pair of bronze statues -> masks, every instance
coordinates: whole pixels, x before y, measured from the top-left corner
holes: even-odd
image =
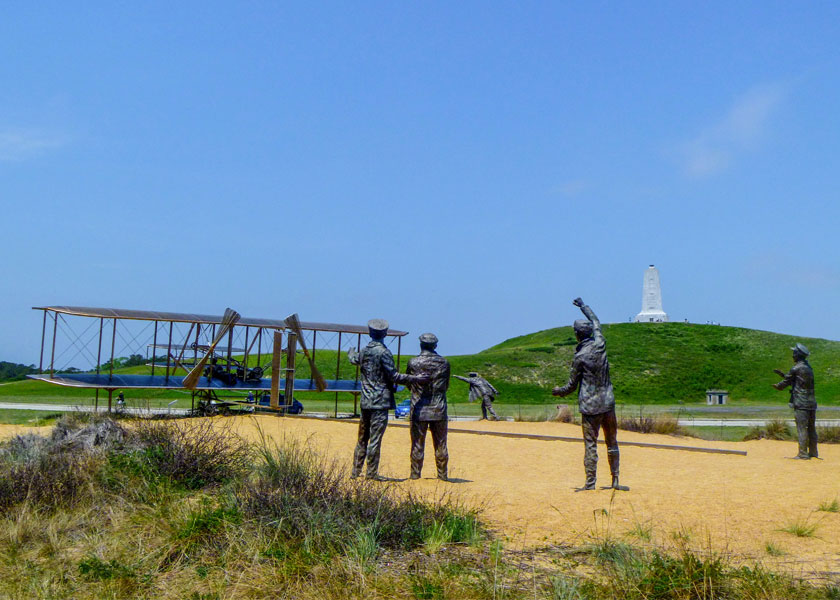
[[[448,361],[436,352],[438,340],[433,333],[424,333],[419,337],[421,353],[409,361],[405,374],[399,373],[395,367],[392,354],[383,342],[388,330],[388,322],[381,319],[372,319],[368,324],[371,342],[358,353],[354,348],[347,353],[351,363],[360,365],[362,387],[361,400],[361,415],[351,477],[359,477],[367,459],[366,478],[383,480],[378,471],[381,443],[388,421],[388,411],[395,407],[394,392],[397,384],[407,384],[411,394],[410,426],[411,446],[411,479],[420,479],[422,469],[427,431],[431,430],[438,478],[448,480],[448,459],[447,436],[448,431],[447,394],[450,377],[450,366]]]

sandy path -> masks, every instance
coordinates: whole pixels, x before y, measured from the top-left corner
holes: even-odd
[[[678,534],[688,537],[691,548],[728,552],[740,557],[755,558],[808,575],[822,571],[840,572],[840,513],[815,512],[819,504],[840,497],[840,445],[821,445],[822,460],[798,461],[786,458],[795,454],[794,442],[762,441],[731,443],[619,432],[620,440],[747,450],[747,457],[629,447],[622,448],[622,483],[630,486],[632,491],[614,494],[607,490],[574,492],[583,480],[582,443],[505,438],[449,433],[450,475],[456,482],[444,483],[434,479],[433,452],[429,438],[423,480],[406,480],[409,470],[409,429],[389,427],[383,443],[380,473],[403,481],[385,484],[432,493],[448,491],[469,502],[485,506],[484,518],[514,548],[558,543],[579,545],[605,533],[628,537],[632,529],[650,530],[652,544],[672,546]],[[253,440],[257,437],[257,423],[269,437],[280,440],[285,436],[308,440],[323,453],[350,464],[357,428],[354,423],[267,416],[217,418]],[[560,423],[456,422],[450,427],[580,437],[579,427]],[[778,530],[798,519],[819,523],[814,537],[798,537]],[[600,446],[599,485],[610,481],[605,449]],[[9,436],[32,428],[2,424],[0,435]],[[764,548],[768,541],[786,553],[771,559]],[[649,543],[630,536],[634,543]]]
[[[0,424],[0,439],[4,439],[15,435],[27,433],[46,434],[52,429],[52,426],[40,427],[33,427],[21,424]]]
[[[794,442],[762,441],[731,443],[619,432],[619,440],[747,450],[747,457],[628,447],[622,449],[622,483],[631,487],[631,491],[613,495],[611,491],[574,492],[583,480],[582,443],[503,438],[452,433],[449,437],[451,484],[434,480],[434,458],[429,438],[423,480],[385,484],[430,491],[449,490],[465,500],[486,505],[485,517],[515,548],[553,543],[582,544],[606,532],[625,537],[633,529],[649,530],[654,544],[673,546],[677,535],[688,535],[690,547],[731,553],[803,571],[840,571],[840,513],[815,512],[819,504],[840,497],[840,446],[821,445],[823,460],[797,461],[786,458],[795,454]],[[308,439],[327,454],[340,458],[349,466],[356,435],[356,424],[305,419],[286,419],[264,416],[243,419],[236,424],[244,434],[254,435],[256,421],[268,435],[277,438],[287,435]],[[409,431],[391,426],[384,437],[380,474],[404,480],[409,472]],[[457,422],[450,427],[580,437],[579,426],[556,423],[482,422]],[[777,530],[800,518],[819,523],[815,537],[802,538]],[[599,445],[599,485],[610,481],[605,448]],[[764,547],[768,541],[786,553],[771,560]],[[648,542],[630,537],[636,544]]]

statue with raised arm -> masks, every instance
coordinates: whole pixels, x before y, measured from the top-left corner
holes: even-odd
[[[473,402],[477,400],[481,400],[482,419],[488,419],[488,413],[492,416],[493,420],[498,420],[498,416],[493,409],[492,404],[497,394],[499,394],[498,390],[476,372],[470,372],[468,377],[464,377],[456,375],[454,377],[469,384],[469,401]]]
[[[411,404],[410,421],[411,453],[411,479],[420,479],[424,458],[426,432],[431,429],[437,470],[437,477],[445,482],[448,478],[448,450],[447,443],[448,427],[447,394],[450,378],[450,363],[436,352],[438,339],[433,333],[424,333],[419,338],[421,351],[419,355],[409,360],[406,371],[409,375],[424,375],[427,381],[409,383]]]
[[[586,479],[582,490],[595,490],[598,457],[597,452],[597,442],[600,428],[603,428],[612,480],[610,487],[617,490],[629,490],[626,486],[619,486],[619,449],[617,441],[617,421],[615,413],[615,401],[606,351],[606,342],[601,330],[600,322],[592,310],[580,298],[576,298],[572,303],[581,309],[586,318],[574,321],[574,330],[578,343],[572,363],[570,377],[565,386],[552,388],[553,396],[566,396],[577,390],[579,407],[582,418],[582,428],[585,447],[584,464]]]
[[[361,382],[361,415],[359,423],[358,440],[354,454],[352,477],[360,476],[366,459],[367,461],[366,478],[382,480],[378,473],[381,443],[388,423],[388,411],[395,407],[394,394],[396,384],[425,381],[425,377],[401,374],[396,370],[392,354],[383,342],[388,332],[389,323],[382,319],[373,319],[368,322],[369,333],[371,340],[366,347],[357,352],[355,348],[348,349],[348,358],[351,363],[360,366]]]
[[[792,349],[794,365],[787,374],[776,368],[775,373],[782,377],[781,381],[773,385],[778,391],[790,386],[790,399],[789,406],[794,409],[794,413],[798,437],[798,454],[793,458],[806,460],[812,458],[818,458],[816,425],[815,420],[817,405],[815,397],[813,371],[807,359],[810,353],[807,347],[798,342]]]

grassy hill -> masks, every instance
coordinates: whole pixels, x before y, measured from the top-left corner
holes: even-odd
[[[617,402],[629,404],[696,402],[703,400],[706,388],[729,389],[732,399],[771,403],[786,403],[787,392],[778,392],[770,386],[780,378],[772,372],[775,367],[786,371],[792,364],[790,347],[799,341],[807,345],[812,354],[810,362],[815,371],[818,403],[837,404],[840,399],[840,342],[811,338],[802,338],[762,331],[741,328],[680,323],[623,323],[603,326]],[[503,392],[499,399],[524,403],[549,401],[551,386],[566,382],[576,344],[572,327],[560,327],[513,338],[472,356],[451,357],[454,372],[477,370]]]
[[[777,392],[770,385],[778,380],[772,369],[786,370],[792,365],[790,347],[800,340],[811,349],[817,385],[817,399],[822,404],[840,404],[840,342],[809,338],[802,338],[742,328],[678,323],[641,324],[623,323],[604,326],[617,402],[623,404],[655,404],[698,403],[704,400],[706,388],[729,389],[732,400],[785,405],[788,392]],[[557,401],[550,394],[551,387],[566,381],[576,344],[571,327],[560,327],[513,338],[473,355],[449,356],[453,374],[465,374],[474,369],[487,378],[502,392],[497,401],[504,404],[550,404]],[[37,400],[39,396],[49,396],[54,400],[92,397],[93,392],[28,381],[0,385],[0,402],[9,398]],[[327,378],[336,377],[336,351],[318,349],[316,355],[317,365]],[[180,398],[186,403],[189,396],[183,391],[152,391],[143,391],[143,398],[163,400]],[[467,402],[469,386],[453,378],[450,388],[450,402]],[[342,353],[339,377],[354,379],[355,369]],[[310,368],[301,354],[298,359],[298,378],[308,377]],[[114,370],[120,373],[149,373],[145,365]],[[325,395],[301,394],[302,398],[326,400]],[[401,368],[404,372],[408,357],[402,356]]]

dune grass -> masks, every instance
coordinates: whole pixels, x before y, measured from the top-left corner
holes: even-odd
[[[48,436],[21,435],[0,445],[0,598],[102,598],[223,599],[279,598],[311,600],[378,598],[541,599],[691,599],[698,598],[818,600],[837,597],[837,588],[816,586],[757,567],[733,566],[712,551],[698,554],[683,544],[676,549],[642,548],[610,538],[608,528],[588,546],[524,551],[508,547],[482,524],[479,510],[455,501],[445,493],[422,497],[381,482],[349,479],[342,465],[323,459],[313,448],[298,442],[264,440],[256,444],[244,442],[224,427],[224,421],[203,419],[168,422],[135,422],[73,416],[63,418]],[[634,537],[650,545],[651,530],[642,523]]]

